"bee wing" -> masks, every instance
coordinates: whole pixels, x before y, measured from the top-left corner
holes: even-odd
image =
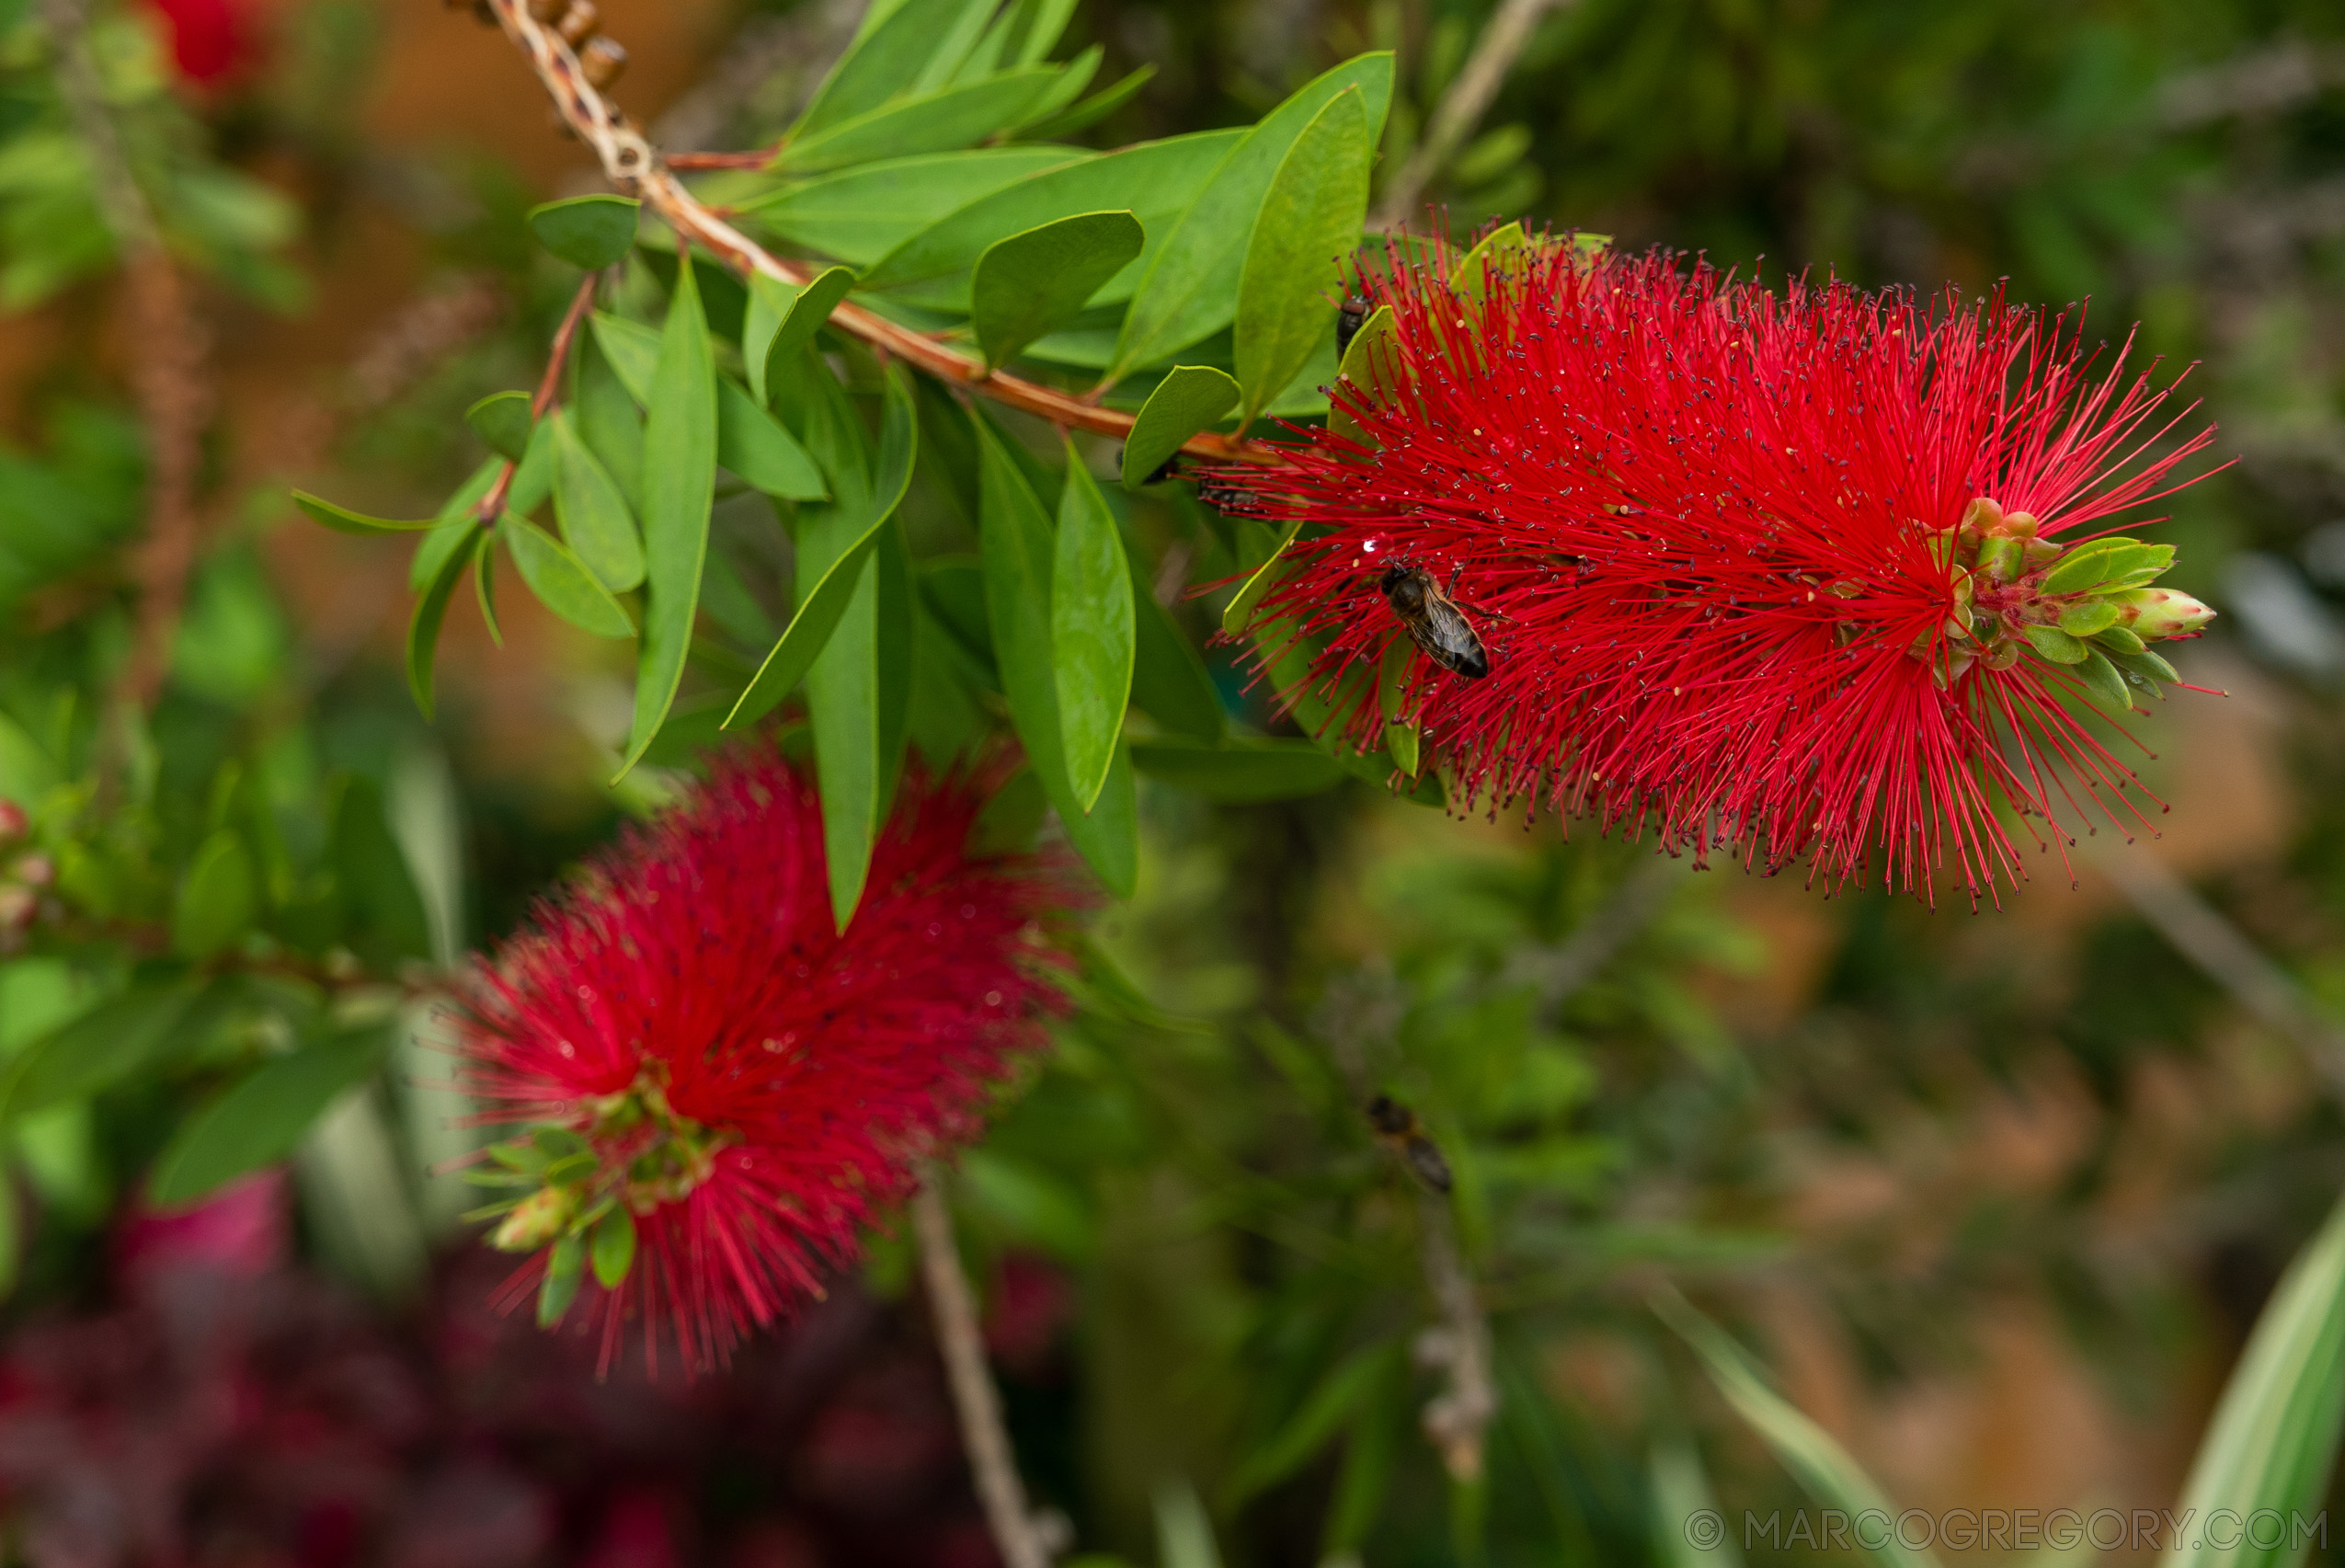
[[[1465,615],[1447,598],[1430,594],[1422,617],[1409,627],[1420,646],[1436,660],[1452,670],[1471,675],[1485,673],[1488,661],[1482,643]]]

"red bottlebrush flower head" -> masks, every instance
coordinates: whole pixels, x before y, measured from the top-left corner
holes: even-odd
[[[233,75],[248,63],[252,51],[245,22],[233,0],[154,0],[155,6],[169,26],[174,63],[181,76],[197,86],[211,87]]]
[[[2213,612],[2187,596],[2151,587],[2174,551],[2133,541],[2113,519],[2173,489],[2172,470],[2212,441],[2206,428],[2176,441],[2162,392],[2116,361],[2098,375],[2070,320],[2011,307],[1795,283],[1779,294],[1663,254],[1614,258],[1503,231],[1451,274],[1447,256],[1361,280],[1375,308],[1347,353],[1333,418],[1283,465],[1215,475],[1231,508],[1299,529],[1253,622],[1289,703],[1371,752],[1394,721],[1443,753],[1455,801],[1546,805],[1702,853],[1722,845],[1771,873],[1803,859],[1831,886],[1871,876],[1931,896],[1943,866],[1973,899],[2022,872],[2001,805],[2055,822],[2062,806],[2139,814],[2134,776],[2086,727],[2080,709],[2113,717],[2176,674],[2146,644],[2199,631]]]
[[[536,1123],[529,1137],[494,1146],[478,1179],[526,1194],[502,1206],[495,1245],[537,1254],[508,1288],[515,1301],[537,1288],[541,1322],[558,1321],[586,1275],[597,1279],[605,1365],[614,1356],[623,1318],[640,1317],[652,1367],[662,1330],[672,1332],[688,1368],[705,1368],[818,1288],[818,1270],[855,1256],[858,1229],[910,1189],[915,1161],[974,1131],[983,1099],[1020,1054],[1042,1044],[1044,1017],[1062,1004],[1049,972],[1063,960],[1039,933],[1064,891],[1048,864],[1025,855],[976,856],[966,845],[984,795],[967,779],[905,775],[894,814],[875,849],[864,899],[843,933],[834,927],[816,789],[778,758],[733,758],[685,803],[592,861],[584,886],[549,902],[482,974],[461,1038],[467,1087],[489,1106],[482,1120]]]

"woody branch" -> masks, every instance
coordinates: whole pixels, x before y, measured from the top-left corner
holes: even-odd
[[[810,281],[818,269],[806,263],[776,257],[727,223],[683,186],[643,132],[589,82],[574,51],[556,30],[531,17],[524,0],[486,0],[498,23],[526,57],[566,122],[591,150],[613,187],[640,200],[686,241],[699,246],[745,277],[761,274],[794,287]],[[1070,429],[1121,439],[1129,433],[1135,416],[1096,406],[1069,393],[986,367],[982,361],[852,303],[841,303],[829,315],[833,327],[957,387]],[[1216,461],[1274,462],[1269,450],[1206,431],[1190,439],[1183,451]]]

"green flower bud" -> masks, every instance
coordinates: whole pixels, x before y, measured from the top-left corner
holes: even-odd
[[[566,1187],[550,1186],[538,1189],[509,1213],[489,1238],[491,1245],[502,1251],[520,1253],[532,1252],[561,1235],[571,1220],[576,1207],[576,1194]]]
[[[2144,588],[2128,590],[2115,596],[2120,606],[2121,623],[2147,642],[2199,634],[2214,618],[2215,611],[2191,596],[2171,589]]]

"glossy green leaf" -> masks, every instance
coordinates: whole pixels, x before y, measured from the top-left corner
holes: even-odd
[[[978,261],[972,285],[972,326],[989,366],[1005,365],[1030,343],[1078,315],[1099,287],[1138,255],[1145,238],[1140,223],[1128,210],[1076,213],[1001,239],[988,248]]]
[[[1053,663],[1059,719],[1070,783],[1078,804],[1088,813],[1104,786],[1130,699],[1135,653],[1134,589],[1117,523],[1070,441],[1065,447],[1069,467],[1058,515],[1051,591]]]
[[[199,847],[181,878],[175,899],[171,925],[174,950],[185,956],[200,959],[213,956],[237,942],[251,925],[257,912],[259,893],[254,860],[240,836],[231,828],[216,830]]]
[[[1391,93],[1393,63],[1389,52],[1357,57],[1326,72],[1272,110],[1229,155],[1175,225],[1140,280],[1118,337],[1109,380],[1169,358],[1233,322],[1248,241],[1270,186],[1297,140],[1330,102],[1348,88],[1358,87],[1371,145],[1379,138]]]
[[[641,537],[634,515],[617,484],[576,431],[570,412],[564,408],[552,416],[555,464],[554,498],[557,521],[569,549],[603,588],[614,593],[640,586],[645,568]],[[529,564],[517,555],[516,563],[530,578]]]
[[[440,555],[435,573],[418,596],[411,612],[406,652],[409,687],[421,715],[429,721],[434,712],[434,684],[433,667],[438,638],[450,601],[475,554],[483,546],[487,532],[473,524],[464,524],[460,533],[451,529],[447,550]]]
[[[1223,1508],[1232,1508],[1295,1472],[1334,1439],[1343,1425],[1405,1361],[1400,1345],[1390,1342],[1362,1346],[1327,1369],[1285,1422],[1238,1460],[1222,1487],[1219,1501]]]
[[[407,578],[409,589],[420,595],[437,577],[449,555],[466,544],[477,527],[476,508],[492,488],[505,467],[503,459],[492,457],[483,462],[439,510],[438,526],[420,538],[410,560]]]
[[[1031,102],[1009,129],[1009,135],[1023,137],[1029,135],[1028,127],[1058,115],[1080,97],[1096,74],[1104,55],[1104,47],[1095,42],[1081,52],[1077,56],[1054,67],[1055,74],[1046,88]]]
[[[772,711],[806,674],[829,640],[859,581],[863,560],[875,546],[881,525],[893,516],[908,490],[917,454],[918,414],[907,372],[891,366],[887,375],[876,476],[864,510],[843,540],[809,572],[810,552],[819,548],[809,525],[798,558],[801,589],[793,619],[724,723],[728,729],[754,723]]]
[[[717,379],[692,268],[679,270],[646,401],[643,518],[646,560],[645,624],[631,738],[620,776],[629,771],[658,732],[676,696],[690,649],[709,527],[717,451]]]
[[[494,646],[503,647],[501,627],[496,608],[494,567],[496,557],[495,546],[502,531],[501,520],[484,531],[482,539],[472,556],[473,577],[478,608]]]
[[[2077,677],[2091,693],[2108,706],[2119,712],[2129,711],[2133,704],[2124,679],[2107,656],[2098,649],[2087,647],[2085,660],[2074,667]]]
[[[637,1230],[633,1215],[623,1201],[592,1226],[589,1245],[591,1268],[597,1282],[607,1290],[617,1289],[631,1271],[637,1250]]]
[[[1043,789],[1076,849],[1115,897],[1129,898],[1138,875],[1137,805],[1127,746],[1118,745],[1104,784],[1087,814],[1070,781],[1060,729],[1051,643],[1051,578],[1057,547],[1051,520],[1000,434],[981,417],[977,426],[980,448],[980,543],[990,635],[1014,727]]]
[[[2049,596],[2078,592],[2097,587],[2107,578],[2119,575],[2132,547],[2127,541],[2105,539],[2081,544],[2056,559],[2045,573],[2038,590]]]
[[[1756,1362],[1732,1338],[1672,1291],[1654,1299],[1654,1310],[1693,1347],[1720,1392],[1768,1447],[1778,1459],[1818,1503],[1854,1515],[1878,1510],[1883,1517],[1894,1517],[1898,1510],[1868,1474],[1829,1434],[1776,1391]],[[1864,1538],[1860,1544],[1880,1568],[1937,1568],[1937,1559],[1927,1551],[1909,1549],[1893,1529]]]
[[[1415,664],[1415,646],[1411,638],[1402,635],[1392,638],[1379,659],[1378,670],[1378,694],[1387,753],[1401,773],[1413,776],[1420,772],[1420,733],[1415,724],[1407,718],[1407,682]]]
[[[2076,665],[2085,660],[2089,651],[2083,643],[2053,626],[2029,625],[2021,630],[2039,655],[2052,662],[2064,665]]]
[[[959,11],[942,33],[927,61],[906,90],[912,95],[923,94],[955,82],[979,41],[989,30],[989,25],[999,6],[999,0],[961,0]]]
[[[1452,268],[1449,275],[1452,287],[1464,298],[1479,300],[1486,299],[1491,280],[1506,275],[1521,266],[1533,248],[1519,221],[1499,226],[1486,235]]]
[[[1019,136],[1037,140],[1059,138],[1080,132],[1116,111],[1131,99],[1155,76],[1158,68],[1152,63],[1141,65],[1104,89],[1056,113],[1039,114],[1018,128]]]
[[[383,520],[350,511],[307,492],[297,489],[292,492],[292,498],[302,511],[316,522],[334,531],[356,535],[368,536],[389,532],[409,532],[429,531],[442,526],[446,520],[440,517],[409,521]]]
[[[2222,1509],[2242,1522],[2278,1516],[2290,1526],[2316,1513],[2329,1489],[2345,1418],[2345,1203],[2340,1203],[2288,1268],[2264,1307],[2223,1393],[2183,1488],[2177,1516],[2203,1522]],[[2263,1530],[2184,1530],[2174,1568],[2293,1568],[2305,1561],[2311,1542],[2310,1533],[2288,1527],[2273,1545],[2256,1544]]]
[[[542,246],[557,258],[584,270],[595,271],[623,259],[635,242],[639,204],[635,200],[603,192],[548,202],[532,209],[527,215],[531,228]]]
[[[1241,427],[1252,421],[1297,375],[1337,324],[1328,299],[1343,286],[1349,258],[1357,246],[1367,211],[1369,166],[1374,155],[1360,92],[1355,87],[1339,94],[1316,115],[1281,161],[1253,224],[1239,284],[1233,342],[1236,377],[1245,395]]]
[[[807,344],[855,282],[856,274],[848,267],[830,267],[802,286],[786,284],[760,272],[750,279],[750,302],[742,343],[751,394],[761,405],[768,404],[767,382]]]
[[[40,1110],[95,1093],[170,1054],[177,1047],[198,1042],[216,1010],[197,1005],[205,994],[197,981],[184,976],[158,974],[135,979],[128,990],[66,1022],[22,1048],[0,1071],[0,1126]]]
[[[873,6],[863,28],[815,92],[788,134],[794,141],[817,134],[828,127],[863,115],[918,85],[928,63],[955,33],[955,14],[967,0],[904,0],[890,10]]]
[[[911,237],[965,205],[1026,177],[1095,155],[1081,149],[1039,145],[969,150],[946,155],[886,160],[818,179],[789,184],[769,197],[744,201],[736,209],[738,217],[769,235],[859,268],[868,267]]]
[[[317,1117],[347,1089],[373,1073],[383,1059],[386,1031],[376,1027],[307,1046],[262,1064],[187,1116],[156,1159],[149,1183],[149,1201],[166,1207],[195,1202],[238,1177],[288,1157]]]
[[[828,494],[818,469],[804,447],[740,385],[728,376],[715,374],[711,361],[716,418],[716,463],[762,491],[794,500],[821,499]],[[664,336],[624,319],[598,313],[592,319],[597,341],[627,392],[651,415],[657,395],[656,372]]]
[[[638,409],[591,332],[583,335],[574,349],[578,371],[573,404],[564,414],[574,423],[574,432],[611,476],[633,516],[640,512],[643,426]]]
[[[1138,144],[1103,155],[1069,152],[1067,160],[990,191],[980,192],[909,237],[876,261],[859,281],[864,289],[890,292],[914,304],[965,313],[970,306],[970,278],[977,260],[990,244],[1070,213],[1122,207],[1132,211],[1146,235],[1140,256],[1092,294],[1104,303],[1127,299],[1150,257],[1215,169],[1245,134],[1236,129],[1196,133]]]
[[[786,143],[769,167],[795,176],[818,174],[852,166],[967,147],[1015,125],[1050,87],[1059,73],[1056,67],[1035,67],[1004,74],[887,104]]]
[[[1401,383],[1406,373],[1391,308],[1379,305],[1356,332],[1340,361],[1337,379],[1370,403],[1382,404]],[[1340,403],[1330,402],[1328,430],[1367,447],[1375,444],[1353,417]]]
[[[1225,372],[1207,366],[1177,366],[1156,386],[1136,418],[1123,450],[1121,477],[1126,487],[1136,488],[1144,484],[1192,438],[1219,421],[1237,405],[1241,395],[1241,384]]]
[[[1234,636],[1243,635],[1247,630],[1255,612],[1285,570],[1285,553],[1299,532],[1300,520],[1289,526],[1287,532],[1247,578],[1225,608],[1222,619],[1223,631]]]
[[[573,1232],[557,1239],[549,1251],[536,1305],[536,1322],[542,1330],[551,1330],[560,1323],[577,1297],[583,1279],[586,1248],[581,1237]]]
[[[526,454],[533,427],[531,394],[509,390],[487,395],[471,406],[463,415],[468,425],[493,452],[511,462],[519,463]]]
[[[1325,792],[1352,774],[1340,761],[1306,739],[1234,739],[1221,747],[1187,738],[1158,738],[1131,743],[1133,765],[1144,775],[1219,803],[1249,803],[1296,798]]]
[[[560,542],[523,518],[508,513],[498,531],[523,580],[541,602],[565,620],[594,635],[613,638],[633,637],[635,625],[619,602],[578,556]]]
[[[1227,732],[1227,719],[1218,692],[1200,656],[1151,593],[1151,587],[1127,538],[1126,554],[1131,575],[1136,617],[1136,642],[1132,698],[1135,704],[1172,733],[1217,744]]]

